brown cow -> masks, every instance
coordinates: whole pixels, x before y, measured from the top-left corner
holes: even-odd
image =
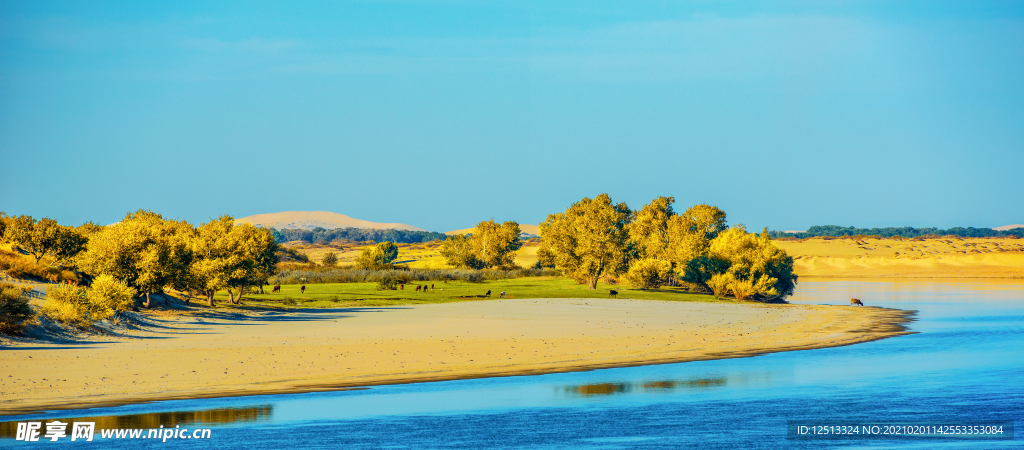
[[[420,291],[423,286],[421,285],[417,285],[415,291]]]
[[[281,291],[281,287],[278,283],[278,285],[275,285],[272,290],[272,293],[277,293]]]
[[[854,305],[863,306],[865,305],[858,299],[851,299],[850,302],[851,306],[856,306]]]

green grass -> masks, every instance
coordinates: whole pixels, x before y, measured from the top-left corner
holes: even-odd
[[[347,283],[307,284],[305,293],[300,293],[300,285],[282,285],[280,293],[270,294],[271,287],[265,286],[265,294],[246,294],[244,304],[306,308],[356,307],[363,306],[384,306],[482,300],[487,290],[491,290],[491,300],[498,299],[500,292],[506,291],[506,298],[608,298],[610,289],[618,290],[618,299],[630,299],[713,302],[730,300],[720,300],[711,295],[690,293],[680,288],[670,287],[647,290],[634,289],[627,286],[599,283],[596,290],[589,289],[587,285],[578,285],[574,281],[555,277],[527,277],[476,283],[453,281],[433,281],[435,291],[415,292],[416,284],[406,284],[404,290],[376,291],[377,283]],[[218,303],[227,301],[227,293],[219,293],[216,297]],[[295,305],[283,304],[286,297],[295,300]]]

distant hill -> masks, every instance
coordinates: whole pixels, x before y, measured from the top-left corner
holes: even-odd
[[[311,230],[318,227],[330,230],[340,228],[393,229],[415,231],[427,231],[421,228],[410,225],[398,223],[378,223],[354,218],[341,214],[323,211],[289,211],[283,212],[254,215],[237,219],[235,223],[249,223],[267,228]]]
[[[994,230],[1003,231],[1007,231],[1013,229],[1020,228],[1024,228],[1024,225],[1018,224],[1013,224],[1011,225],[1007,225],[993,228]]]
[[[531,224],[519,224],[522,233],[536,236],[540,236],[539,230],[539,226]],[[474,231],[475,227],[468,228],[449,231],[444,233],[447,235],[464,234],[468,234]]]

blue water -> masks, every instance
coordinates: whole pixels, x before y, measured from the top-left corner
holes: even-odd
[[[916,334],[838,348],[778,353],[757,357],[556,374],[386,386],[339,392],[178,401],[7,418],[14,421],[77,417],[104,417],[127,424],[144,423],[213,428],[210,441],[104,441],[87,444],[91,447],[135,448],[143,444],[160,447],[277,448],[584,448],[588,449],[651,448],[1024,448],[1020,427],[1024,427],[1024,281],[963,282],[813,281],[800,283],[792,303],[845,304],[853,296],[873,305],[920,311],[911,327]],[[787,421],[827,421],[845,424],[864,422],[1009,422],[1018,424],[1014,441],[914,440],[787,440]],[[8,438],[0,440],[0,446],[19,444]]]

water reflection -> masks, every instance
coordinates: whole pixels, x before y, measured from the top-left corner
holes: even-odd
[[[112,416],[100,416],[59,419],[64,422],[95,422],[95,429],[147,429],[158,428],[162,425],[166,427],[173,427],[177,425],[195,424],[224,425],[240,422],[253,422],[271,419],[273,405],[260,405],[255,407],[237,408],[225,408],[195,411],[166,412]],[[0,438],[12,438],[16,437],[17,421],[12,422],[0,422]]]
[[[623,394],[637,392],[671,392],[685,389],[717,387],[727,385],[727,377],[714,377],[712,378],[702,378],[687,380],[672,380],[629,383],[607,383],[589,384],[563,387],[562,390],[568,393],[584,396]]]

